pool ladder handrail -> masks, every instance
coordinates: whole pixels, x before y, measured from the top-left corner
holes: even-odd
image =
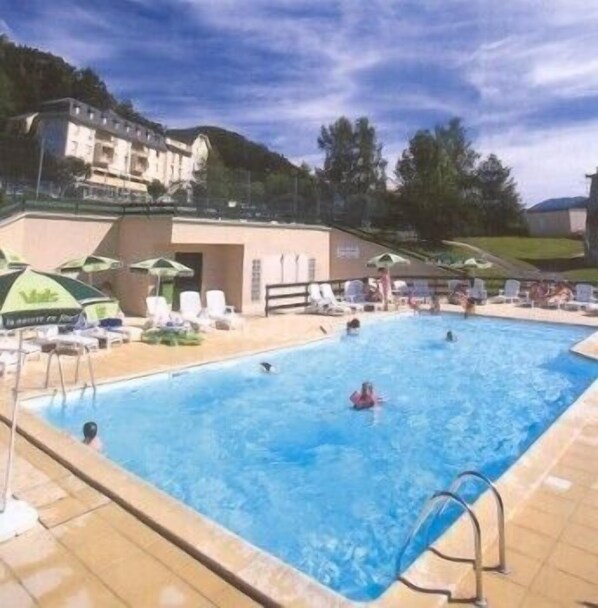
[[[48,388],[49,384],[52,360],[55,355],[57,361],[63,398],[66,399],[66,391],[64,375],[59,349],[55,348],[48,355],[44,388]],[[90,380],[94,393],[96,392],[96,386],[90,350],[85,344],[82,348],[87,356],[88,370]],[[79,375],[80,361],[82,355],[81,350],[77,350],[77,356],[74,382],[77,383]]]
[[[459,474],[448,488],[448,492],[458,494],[462,486],[469,478],[473,478],[483,482],[491,492],[495,500],[497,521],[498,539],[499,563],[495,570],[502,574],[508,574],[509,571],[506,562],[506,543],[505,526],[504,503],[501,495],[495,485],[488,477],[476,470],[466,470]],[[446,508],[446,503],[437,513],[434,517],[440,517]]]
[[[396,573],[400,572],[402,559],[406,550],[429,517],[441,503],[441,509],[435,513],[434,520],[444,511],[448,502],[454,502],[459,505],[468,516],[472,524],[474,535],[474,566],[476,589],[474,602],[476,606],[482,608],[488,605],[483,593],[483,565],[481,539],[481,528],[477,517],[470,506],[457,492],[468,478],[473,477],[482,481],[489,487],[496,501],[499,539],[499,565],[497,569],[500,573],[506,574],[508,572],[506,563],[504,507],[502,497],[493,482],[480,472],[472,470],[467,470],[458,475],[446,491],[437,492],[427,500],[422,511],[400,551],[396,563]],[[426,536],[426,546],[430,544]]]
[[[455,494],[447,491],[436,492],[436,493],[428,499],[421,514],[401,550],[398,557],[396,567],[397,575],[400,570],[401,561],[405,551],[435,508],[438,504],[452,501],[461,506],[464,512],[468,515],[471,522],[474,535],[474,541],[475,553],[474,562],[475,584],[475,595],[474,604],[480,608],[484,608],[488,605],[483,592],[483,578],[482,573],[483,567],[482,560],[481,537],[481,528],[477,517],[471,508],[462,498]]]

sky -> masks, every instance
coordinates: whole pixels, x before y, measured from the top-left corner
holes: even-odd
[[[52,52],[80,67],[94,67],[117,97],[132,99],[139,111],[171,128],[211,125],[232,129],[287,156],[292,162],[321,166],[323,158],[317,147],[318,130],[343,115],[353,119],[366,115],[377,129],[391,177],[397,160],[415,131],[461,117],[476,148],[484,154],[495,153],[511,168],[526,206],[546,198],[587,194],[588,184],[584,176],[598,167],[598,0],[319,0],[0,0],[0,29],[14,41]]]

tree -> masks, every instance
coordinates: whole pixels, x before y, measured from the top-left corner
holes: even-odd
[[[318,140],[318,146],[325,154],[323,170],[319,172],[320,178],[328,182],[342,199],[349,214],[351,223],[362,223],[367,216],[367,209],[372,197],[376,193],[384,192],[386,179],[385,169],[386,163],[382,156],[382,146],[378,141],[375,128],[366,117],[361,117],[353,124],[344,116],[328,127],[322,126]]]
[[[159,180],[155,179],[147,186],[147,191],[153,202],[156,203],[160,197],[166,193],[166,187]]]
[[[480,163],[476,170],[477,184],[479,189],[480,223],[484,234],[491,235],[500,235],[516,233],[521,233],[525,228],[523,217],[523,209],[514,179],[511,176],[511,170],[503,165],[496,155],[491,154]]]
[[[586,261],[592,264],[598,263],[598,170],[595,174],[585,176],[591,179],[590,186],[590,190],[588,202],[586,224],[586,234],[584,246],[585,251]]]
[[[65,194],[71,186],[78,182],[85,180],[91,175],[91,165],[79,158],[71,156],[67,156],[63,158],[49,156],[43,172],[45,178],[55,182],[59,186],[61,194]]]
[[[438,241],[466,231],[476,217],[476,206],[477,194],[475,177],[475,166],[478,156],[466,136],[466,132],[459,119],[453,119],[445,126],[437,126],[434,131],[420,130],[414,136],[398,161],[395,169],[399,198],[405,209],[411,223],[422,239]]]

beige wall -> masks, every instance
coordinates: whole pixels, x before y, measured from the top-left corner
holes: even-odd
[[[531,236],[543,237],[552,236],[568,236],[574,232],[571,225],[570,210],[561,210],[563,211],[540,212],[532,212],[526,214],[527,222]],[[584,222],[584,230],[585,228],[585,220]]]
[[[587,210],[583,208],[573,209],[569,210],[570,218],[570,226],[572,234],[581,233],[585,233],[586,229]]]
[[[389,250],[380,245],[363,240],[353,235],[337,229],[332,229],[330,239],[330,279],[339,279],[358,278],[368,276],[376,276],[376,270],[366,268],[367,261],[373,257]],[[429,276],[446,274],[434,265],[430,265],[413,258],[409,258],[411,264],[404,266],[395,266],[391,271],[394,276]],[[401,254],[402,257],[408,257]]]

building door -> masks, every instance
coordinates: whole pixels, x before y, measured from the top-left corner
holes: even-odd
[[[173,310],[179,310],[179,294],[184,291],[197,291],[201,292],[202,282],[203,253],[175,253],[175,260],[180,263],[192,269],[195,274],[191,277],[177,277],[174,282],[173,305]]]

